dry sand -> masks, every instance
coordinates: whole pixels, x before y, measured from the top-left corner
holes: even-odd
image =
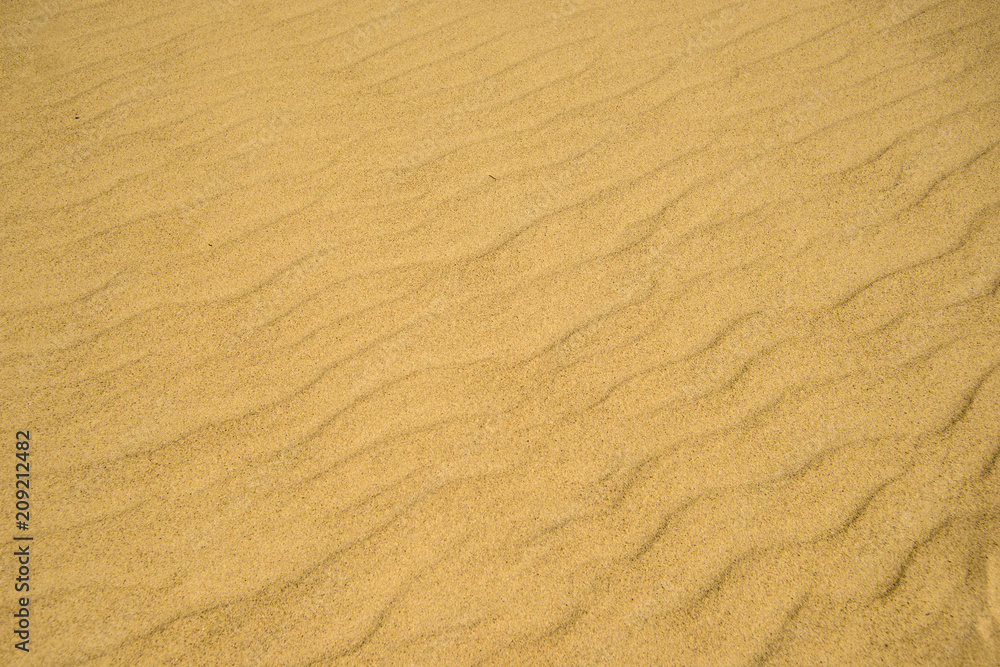
[[[1000,164],[1000,17],[996,1],[466,2],[439,0],[150,2],[49,0],[6,3],[0,12],[3,103],[0,154],[2,513],[9,539],[2,566],[1,664],[45,665],[996,665],[1000,660]],[[30,544],[29,653],[16,649],[18,550]],[[17,430],[30,430],[29,523],[15,527]]]

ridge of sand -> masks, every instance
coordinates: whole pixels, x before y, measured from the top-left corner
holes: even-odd
[[[0,409],[10,470],[1,475],[4,518],[13,522],[15,430],[31,429],[31,653],[14,649],[14,558],[5,559],[1,663],[49,665],[1000,665],[1000,240],[997,12],[990,1],[660,3],[244,0],[152,3],[49,1],[5,3],[1,20],[0,248]]]

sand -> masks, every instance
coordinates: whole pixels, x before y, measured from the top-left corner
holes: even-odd
[[[0,153],[0,369],[5,547],[0,664],[53,665],[1000,665],[1000,120],[997,4],[984,0],[657,2],[395,0],[154,2],[7,2],[0,11],[3,96]]]

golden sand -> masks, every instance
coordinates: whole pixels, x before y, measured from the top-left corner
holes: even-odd
[[[0,11],[3,96],[0,153],[2,512],[9,538],[1,571],[0,665],[1000,665],[1000,103],[1000,16],[992,0],[657,2],[395,0],[154,2],[6,2]],[[23,561],[30,589],[14,591]]]

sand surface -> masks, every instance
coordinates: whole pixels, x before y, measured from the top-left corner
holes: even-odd
[[[44,1],[8,1],[0,11],[0,251],[0,406],[4,540],[0,665],[1000,665],[1000,6],[989,0],[666,2],[376,0]],[[29,652],[16,649],[18,550],[30,545]],[[18,430],[28,431],[30,521],[16,526]]]

